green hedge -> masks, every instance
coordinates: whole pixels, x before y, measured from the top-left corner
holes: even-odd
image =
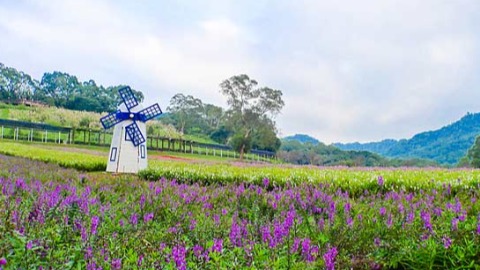
[[[365,190],[376,191],[380,188],[385,191],[398,190],[412,191],[438,188],[444,185],[451,185],[453,190],[474,188],[479,187],[480,171],[467,169],[463,170],[441,169],[418,169],[404,168],[388,169],[382,168],[366,169],[362,168],[324,167],[274,166],[254,166],[250,165],[240,166],[228,164],[221,164],[151,161],[148,169],[139,172],[139,176],[146,180],[154,181],[163,177],[169,179],[175,179],[181,182],[191,183],[195,182],[205,184],[249,183],[263,185],[265,178],[269,179],[269,186],[299,185],[303,183],[324,184],[332,188],[347,190],[353,194],[359,194]],[[383,177],[384,185],[378,185],[379,176]]]
[[[103,157],[93,155],[79,152],[68,152],[55,149],[50,149],[34,145],[24,144],[5,141],[0,141],[0,153],[6,155],[22,157],[34,160],[61,165],[61,167],[77,169],[83,171],[106,171],[106,159]]]

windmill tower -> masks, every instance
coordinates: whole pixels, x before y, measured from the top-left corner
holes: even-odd
[[[107,166],[107,172],[135,173],[147,167],[146,125],[145,122],[162,114],[161,108],[157,103],[146,108],[139,104],[129,86],[119,89],[119,93],[123,101],[119,106],[117,111],[100,118],[103,128],[108,129],[114,126],[113,135],[109,155]]]

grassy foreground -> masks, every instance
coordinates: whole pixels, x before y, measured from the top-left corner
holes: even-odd
[[[51,268],[56,269],[323,269],[451,269],[480,268],[480,195],[478,170],[414,169],[361,169],[272,166],[232,163],[169,161],[151,160],[151,181],[145,181],[133,175],[115,175],[99,172],[84,173],[58,166],[68,167],[75,162],[86,166],[94,157],[105,158],[84,152],[71,157],[72,163],[61,163],[63,155],[61,150],[24,145],[25,149],[8,144],[11,155],[22,155],[43,161],[42,155],[51,155],[48,163],[0,154],[0,267],[7,269]],[[0,151],[6,151],[5,144],[0,143]]]

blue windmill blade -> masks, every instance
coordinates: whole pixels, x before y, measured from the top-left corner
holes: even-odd
[[[112,127],[123,120],[123,119],[118,118],[117,115],[117,114],[121,112],[118,109],[117,111],[109,114],[101,118],[100,119],[101,123],[104,128],[104,129],[108,129]]]
[[[138,102],[132,91],[130,87],[127,86],[120,89],[119,88],[119,93],[124,103],[129,111],[130,111],[130,109],[138,105]]]
[[[134,145],[135,146],[137,146],[145,142],[146,141],[139,128],[135,121],[133,123],[125,127],[127,134]]]
[[[138,115],[138,119],[143,122],[145,122],[162,114],[163,112],[157,102],[156,104],[155,104],[144,109],[143,109],[137,113]]]

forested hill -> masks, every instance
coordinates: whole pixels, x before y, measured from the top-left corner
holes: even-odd
[[[345,144],[337,143],[333,145],[345,150],[370,151],[388,157],[411,158],[422,158],[434,160],[440,163],[447,164],[455,164],[459,162],[461,158],[465,156],[469,148],[472,146],[476,136],[480,135],[480,113],[469,113],[458,121],[434,131],[424,132],[416,135],[409,139],[395,140],[384,140],[379,142],[363,143],[351,143]]]
[[[0,63],[0,101],[11,103],[18,103],[28,101],[74,110],[100,112],[107,112],[116,110],[119,99],[118,90],[122,85],[105,87],[97,84],[94,80],[90,80],[83,82],[79,81],[77,77],[67,73],[55,71],[51,73],[48,72],[43,75],[40,81],[33,78],[30,75]],[[139,91],[132,90],[139,100],[143,100],[143,94]]]
[[[439,166],[436,162],[418,158],[408,159],[390,159],[368,151],[348,151],[342,150],[332,145],[327,145],[308,135],[300,134],[286,137],[282,139],[281,149],[277,152],[277,156],[283,160],[293,164],[329,166],[335,165],[352,166],[394,166],[392,167],[409,166],[423,167],[428,166]]]
[[[319,144],[320,142],[316,139],[308,135],[302,134],[295,134],[295,135],[284,137],[283,140],[288,141],[297,141],[301,143],[306,143]]]

